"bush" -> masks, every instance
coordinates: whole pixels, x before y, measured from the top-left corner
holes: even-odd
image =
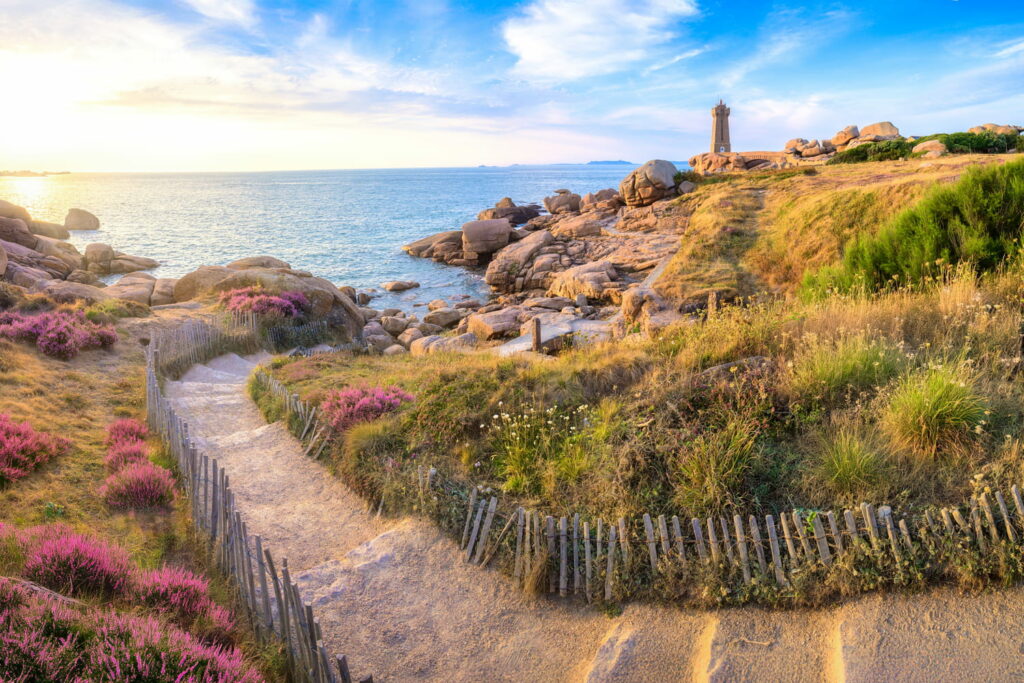
[[[889,462],[876,445],[850,428],[840,428],[835,434],[827,436],[823,439],[814,469],[814,486],[818,488],[823,487],[830,496],[838,496],[842,501],[855,502],[877,492],[885,484],[889,471]]]
[[[677,457],[674,475],[675,501],[692,515],[718,513],[728,506],[736,504],[755,455],[756,429],[749,421],[736,417],[730,417],[721,429],[700,434],[686,442]]]
[[[285,291],[275,295],[267,293],[260,285],[227,291],[221,294],[218,301],[228,311],[238,313],[252,313],[274,317],[297,317],[310,309],[310,304],[307,298],[303,293],[296,291]]]
[[[148,460],[149,450],[148,446],[145,442],[139,441],[122,441],[111,445],[105,458],[105,464],[109,472],[116,472],[128,465],[144,462]]]
[[[847,245],[841,265],[823,269],[806,277],[804,287],[807,292],[821,294],[830,290],[849,291],[862,286],[872,291],[893,284],[917,284],[952,264],[964,262],[981,271],[992,271],[1009,256],[1017,254],[1024,220],[1024,160],[1005,164],[971,168],[956,185],[938,187],[917,205],[899,214],[875,235],[864,234],[855,238]]]
[[[231,643],[230,633],[234,627],[234,621],[230,612],[215,603],[211,598],[208,579],[186,570],[173,567],[167,567],[143,573],[136,581],[133,596],[135,602],[167,615],[177,623],[205,640],[223,643]]]
[[[35,431],[28,422],[14,423],[7,414],[0,414],[0,485],[23,478],[33,470],[53,458],[68,453],[72,444],[68,440],[48,434]]]
[[[106,504],[115,509],[140,509],[167,506],[174,501],[174,480],[170,471],[149,462],[137,462],[126,466],[108,477],[99,493]]]
[[[910,156],[917,142],[908,142],[904,140],[890,140],[886,141],[861,144],[838,153],[828,161],[826,165],[832,165],[897,160],[902,159]]]
[[[108,447],[121,443],[127,443],[143,441],[149,434],[147,426],[142,422],[138,420],[129,418],[121,418],[109,424],[107,428],[107,433],[105,442]]]
[[[896,448],[915,456],[933,458],[938,454],[959,451],[972,443],[981,430],[986,412],[984,398],[974,391],[970,376],[964,369],[951,366],[937,366],[906,376],[893,391],[883,409],[882,424]]]
[[[831,403],[843,397],[846,392],[862,392],[881,386],[900,373],[907,363],[907,357],[900,349],[888,342],[870,339],[863,335],[854,335],[831,341],[809,340],[797,354],[793,362],[791,385],[796,396]]]
[[[98,325],[88,320],[81,311],[58,310],[34,314],[27,314],[19,312],[0,312],[0,337],[18,341],[34,342],[40,351],[46,355],[66,360],[73,358],[82,350],[97,348],[110,348],[118,339],[113,327]]]
[[[127,555],[121,548],[94,538],[72,533],[64,527],[58,527],[47,534],[50,538],[44,538],[27,552],[23,574],[29,579],[58,592],[73,595],[120,595],[128,588],[132,575],[132,566]]]
[[[1011,149],[1017,148],[1018,136],[998,134],[990,131],[986,131],[982,133],[975,133],[963,132],[947,134],[941,134],[934,137],[944,144],[949,152],[954,154],[977,153],[1004,153]]]
[[[321,413],[336,432],[343,433],[356,424],[372,421],[384,415],[395,411],[405,402],[411,402],[414,397],[395,386],[387,387],[349,387],[329,392],[320,405]]]
[[[179,681],[183,683],[257,683],[263,680],[259,674],[246,665],[239,650],[203,643],[187,633],[151,617],[118,614],[110,611],[87,607],[74,609],[47,597],[25,591],[5,579],[0,579],[0,679],[23,681]]]

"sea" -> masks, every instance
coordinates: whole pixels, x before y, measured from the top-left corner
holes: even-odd
[[[100,231],[72,232],[71,241],[82,252],[88,243],[105,242],[121,252],[157,259],[162,265],[152,273],[158,277],[179,277],[202,265],[221,265],[246,256],[270,255],[338,284],[382,293],[372,306],[410,309],[431,300],[461,295],[485,298],[489,291],[480,272],[407,256],[400,247],[435,232],[456,229],[507,195],[518,204],[539,203],[557,189],[567,189],[580,194],[616,186],[636,166],[629,164],[575,165],[222,173],[74,173],[35,177],[0,177],[0,197],[27,208],[35,219],[62,223],[69,207],[86,209],[101,219]],[[380,284],[392,280],[414,280],[422,287],[397,294],[383,293]]]

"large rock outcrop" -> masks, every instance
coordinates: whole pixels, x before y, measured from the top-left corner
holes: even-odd
[[[503,249],[496,254],[488,266],[485,276],[485,282],[498,291],[522,291],[534,283],[536,273],[533,272],[534,258],[539,252],[554,241],[552,234],[545,229],[530,234],[523,239]]]
[[[174,285],[174,301],[178,303],[207,296],[213,296],[225,291],[258,285],[270,292],[295,291],[303,293],[312,304],[311,314],[316,317],[325,317],[334,324],[348,330],[350,339],[357,339],[361,334],[364,321],[362,313],[353,301],[331,282],[302,271],[280,268],[255,268],[236,269],[220,266],[203,266],[179,279]]]
[[[260,256],[246,257],[232,262],[226,265],[227,269],[242,270],[249,268],[278,268],[291,269],[291,265],[284,261],[271,256]]]
[[[95,215],[85,210],[77,208],[71,208],[65,217],[64,226],[67,230],[74,231],[98,230],[100,227],[100,221]]]
[[[463,258],[476,261],[493,253],[506,246],[509,242],[509,236],[512,229],[510,222],[505,218],[472,221],[462,225],[462,244]]]
[[[674,164],[665,160],[651,160],[634,170],[620,183],[619,194],[626,205],[632,207],[645,206],[675,193],[675,176],[678,171]]]
[[[544,198],[543,202],[546,210],[553,215],[578,212],[580,209],[581,199],[579,195],[564,189],[556,190],[556,194],[552,196]]]
[[[0,217],[20,220],[27,224],[31,223],[32,219],[29,213],[25,208],[4,200],[0,200]]]
[[[27,226],[26,222],[17,218],[4,218],[0,217],[0,239],[20,245],[30,249],[34,249],[38,241],[36,236],[31,233]]]
[[[522,224],[539,215],[539,207],[535,205],[527,205],[517,206],[509,197],[505,197],[496,204],[495,207],[486,209],[480,212],[477,216],[478,220],[505,219],[513,226]]]
[[[862,128],[857,139],[871,141],[879,141],[893,139],[900,137],[900,133],[897,127],[890,122],[886,121],[871,124]]]
[[[93,243],[87,245],[84,257],[85,268],[91,272],[101,275],[116,274],[124,274],[155,268],[160,264],[156,261],[145,257],[134,256],[116,251],[108,245],[100,243]]]
[[[608,298],[615,299],[613,292],[620,293],[622,288],[617,284],[619,277],[614,265],[606,261],[598,261],[573,267],[557,274],[548,290],[548,296],[557,296],[573,299],[582,294],[588,299],[599,300]]]

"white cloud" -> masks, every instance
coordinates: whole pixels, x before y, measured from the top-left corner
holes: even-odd
[[[786,10],[773,13],[761,28],[758,43],[751,55],[732,65],[721,77],[721,83],[728,88],[734,87],[751,74],[767,67],[774,66],[815,50],[851,29],[853,15],[845,10],[835,10],[812,19],[796,11]]]
[[[621,71],[648,57],[653,49],[676,37],[672,26],[683,18],[695,15],[698,8],[693,0],[533,0],[520,14],[507,20],[502,27],[502,34],[509,50],[518,58],[513,73],[529,80],[559,82]]]
[[[997,58],[1005,58],[1024,52],[1024,40],[1020,40],[1016,41],[1012,41],[1008,43],[1004,43],[1002,49],[993,54]]]
[[[189,6],[197,12],[211,19],[240,25],[247,28],[254,26],[256,22],[256,8],[252,0],[182,0]]]
[[[644,76],[649,74],[672,66],[682,61],[693,58],[706,52],[707,48],[695,48],[677,55],[666,61],[657,63],[647,67],[644,71]]]

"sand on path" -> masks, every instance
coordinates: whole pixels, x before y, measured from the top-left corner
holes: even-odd
[[[227,355],[196,367],[165,389],[200,449],[217,459],[229,474],[237,505],[251,533],[260,535],[277,557],[286,557],[304,597],[316,606],[329,652],[348,655],[355,676],[373,675],[375,681],[569,681],[603,682],[734,681],[970,681],[1024,680],[1024,590],[1014,589],[969,596],[945,589],[915,596],[873,595],[831,609],[776,611],[758,608],[701,611],[628,604],[620,616],[610,617],[575,601],[526,597],[501,573],[462,563],[456,544],[419,518],[379,519],[367,513],[363,502],[316,462],[304,456],[300,444],[280,423],[267,425],[245,392],[246,377],[259,359]]]

